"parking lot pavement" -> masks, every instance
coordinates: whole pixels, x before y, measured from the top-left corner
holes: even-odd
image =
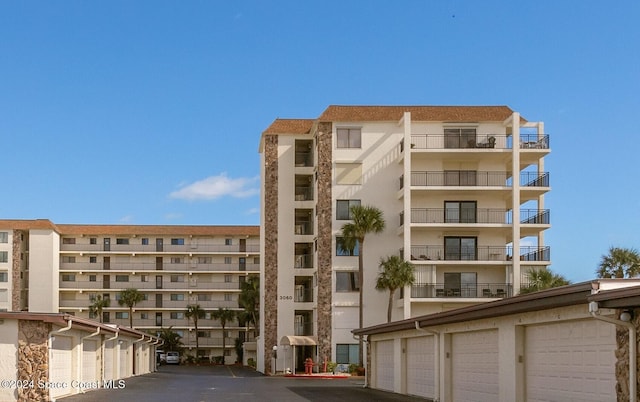
[[[391,393],[363,388],[364,380],[360,377],[344,379],[326,379],[267,377],[251,369],[237,366],[161,366],[157,372],[125,379],[120,389],[100,389],[59,399],[62,402],[150,401],[156,402],[169,401],[192,402],[223,401],[279,401],[290,402],[307,401],[317,402],[398,401],[426,401],[421,398],[414,398]]]

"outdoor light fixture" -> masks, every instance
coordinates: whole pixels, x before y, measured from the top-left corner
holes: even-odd
[[[625,310],[620,314],[619,318],[620,320],[625,322],[629,322],[632,320],[633,316],[632,312],[628,311],[629,310]]]

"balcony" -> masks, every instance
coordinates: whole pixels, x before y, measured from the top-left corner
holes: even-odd
[[[294,266],[294,268],[313,268],[313,255],[311,254],[307,254],[305,255],[295,255]]]
[[[300,286],[296,286],[295,290],[294,291],[294,302],[300,302],[302,303],[313,302],[313,293],[314,295],[313,289],[306,287]]]
[[[187,254],[210,253],[259,253],[259,244],[236,244],[232,245],[216,244],[195,244],[173,245],[163,245],[161,251],[158,252],[155,244],[144,245],[140,244],[131,244],[125,245],[111,244],[108,250],[104,250],[103,244],[60,244],[61,251],[70,251],[99,253],[103,252],[110,253],[122,253],[126,254],[139,253],[148,253],[152,254],[165,253],[178,253]]]
[[[481,208],[477,209],[448,210],[443,208],[411,208],[411,223],[420,224],[498,224],[505,224],[509,225],[513,223],[513,214],[511,210],[501,209],[485,209]],[[520,211],[521,217],[520,224],[550,224],[549,219],[550,213],[548,209],[543,210],[533,209],[524,209]]]
[[[294,161],[296,167],[313,167],[313,140],[296,140],[295,143],[295,163]]]
[[[452,287],[444,283],[429,284],[425,283],[418,283],[411,286],[411,298],[500,298],[509,297],[513,295],[511,284],[497,283],[480,283],[473,285],[468,285],[457,287]]]
[[[59,289],[85,289],[89,290],[108,289],[115,292],[129,288],[135,288],[141,290],[150,290],[155,289],[174,290],[178,289],[187,290],[239,290],[239,282],[185,281],[179,282],[162,281],[158,282],[154,281],[147,281],[143,282],[139,281],[121,282],[110,281],[106,282],[102,280],[96,281],[79,280],[79,281],[61,281],[59,283]]]
[[[411,171],[411,186],[418,187],[512,187],[512,177],[503,171],[481,171],[465,170],[455,171]],[[520,186],[525,187],[549,187],[549,172],[520,172]],[[399,179],[399,184],[401,190],[404,186],[404,174]]]
[[[297,322],[295,323],[294,324],[294,335],[297,336],[312,336],[314,335],[313,330],[313,323],[311,322]]]
[[[411,136],[411,148],[415,150],[436,149],[513,149],[513,138],[511,135],[497,134],[474,134],[458,136],[454,136],[441,134],[417,134]],[[520,149],[549,149],[549,135],[527,134],[520,134]]]
[[[296,186],[294,192],[295,190],[295,201],[311,201],[315,198],[314,197],[313,187],[309,186]]]
[[[511,261],[513,258],[513,250],[511,246],[478,246],[474,248],[446,248],[441,245],[411,245],[411,261],[418,261],[432,260],[441,261]],[[520,248],[520,261],[550,261],[550,247],[525,246]]]
[[[116,263],[111,262],[105,265],[101,262],[92,263],[84,262],[60,262],[60,270],[89,272],[102,271],[111,271],[138,272],[151,273],[148,271],[173,271],[184,272],[191,271],[199,273],[228,271],[259,271],[259,264],[247,263],[242,264],[238,262],[229,264],[223,263],[172,263],[168,261],[158,265],[154,262]]]

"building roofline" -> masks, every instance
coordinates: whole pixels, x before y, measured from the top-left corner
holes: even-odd
[[[351,331],[356,335],[368,335],[379,334],[402,330],[414,329],[417,321],[420,327],[427,327],[495,317],[549,309],[574,305],[586,304],[591,301],[598,301],[602,307],[609,308],[624,307],[640,305],[640,288],[637,281],[627,282],[628,286],[610,290],[599,290],[602,283],[613,283],[624,284],[624,282],[600,279],[581,283],[554,288],[457,309],[373,326]]]

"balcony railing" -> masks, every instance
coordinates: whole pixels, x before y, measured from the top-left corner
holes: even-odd
[[[504,209],[490,209],[450,210],[442,208],[411,208],[411,223],[462,224],[474,223],[487,224],[510,224],[513,222],[512,211]],[[520,211],[522,224],[549,224],[549,210],[525,209]],[[402,226],[403,220],[403,214],[401,213],[400,221]]]
[[[107,274],[111,271],[125,271],[129,272],[148,271],[154,271],[160,273],[163,271],[191,271],[204,273],[210,271],[259,271],[259,264],[249,263],[242,264],[237,262],[228,264],[222,263],[171,263],[167,261],[160,266],[163,269],[158,269],[158,265],[154,262],[120,263],[111,262],[106,270],[102,262],[93,263],[83,262],[60,262],[60,270],[87,271],[103,271]]]
[[[549,173],[547,172],[540,173],[536,172],[520,172],[520,185],[526,187],[549,187]]]
[[[421,187],[440,186],[502,187],[512,187],[512,177],[505,172],[501,171],[483,171],[462,170],[458,171],[411,171],[411,186]],[[544,172],[540,173],[536,172],[520,172],[520,185],[524,187],[549,187],[549,172]],[[399,187],[401,190],[404,186],[404,174],[399,179]]]
[[[310,201],[314,199],[313,187],[309,186],[296,186],[295,189],[295,201]]]
[[[294,233],[297,235],[313,235],[313,222],[307,221],[296,220],[294,223]]]
[[[103,244],[60,244],[61,251],[72,251],[93,252],[98,253],[104,251],[114,253],[130,253],[134,252],[139,253],[143,252],[156,254],[157,253],[182,253],[186,254],[209,253],[259,253],[259,244],[237,244],[231,245],[197,244],[192,244],[176,245],[164,244],[161,251],[157,251],[156,244],[141,245],[143,244],[130,244],[126,245],[114,244],[109,245],[109,250],[104,250]]]
[[[294,335],[299,336],[313,336],[313,324],[312,322],[308,323],[304,322],[306,323],[295,323],[294,326]]]
[[[157,289],[162,289],[209,290],[239,290],[240,286],[238,282],[222,282],[200,281],[191,281],[187,280],[179,282],[173,282],[166,280],[159,282],[153,280],[142,282],[141,281],[117,282],[112,279],[108,282],[103,281],[101,277],[98,281],[89,281],[85,280],[71,281],[59,281],[59,289],[108,289],[112,291],[117,291],[129,288],[134,288],[142,290]]]
[[[496,246],[479,246],[472,248],[445,247],[440,245],[411,245],[411,260],[418,261],[425,260],[464,261],[509,261],[513,259],[513,248],[510,246],[506,247]],[[550,247],[525,246],[520,248],[520,261],[550,261]]]
[[[306,254],[304,255],[295,255],[294,264],[294,268],[313,268],[313,255],[311,254]]]
[[[309,288],[298,288],[294,290],[294,302],[313,302],[313,289]]]
[[[296,151],[295,154],[295,166],[298,167],[312,167],[313,165],[313,153],[310,151]]]
[[[429,284],[423,283],[413,284],[411,290],[411,297],[414,298],[502,298],[512,296],[512,285],[501,283],[480,283],[473,285],[453,285],[442,283]]]
[[[417,134],[411,136],[411,148],[414,149],[513,149],[513,138],[511,135],[497,134],[477,134],[471,137],[463,136],[449,136],[442,134]],[[527,134],[520,134],[520,149],[549,149],[549,135]],[[401,152],[403,148],[401,144]]]

